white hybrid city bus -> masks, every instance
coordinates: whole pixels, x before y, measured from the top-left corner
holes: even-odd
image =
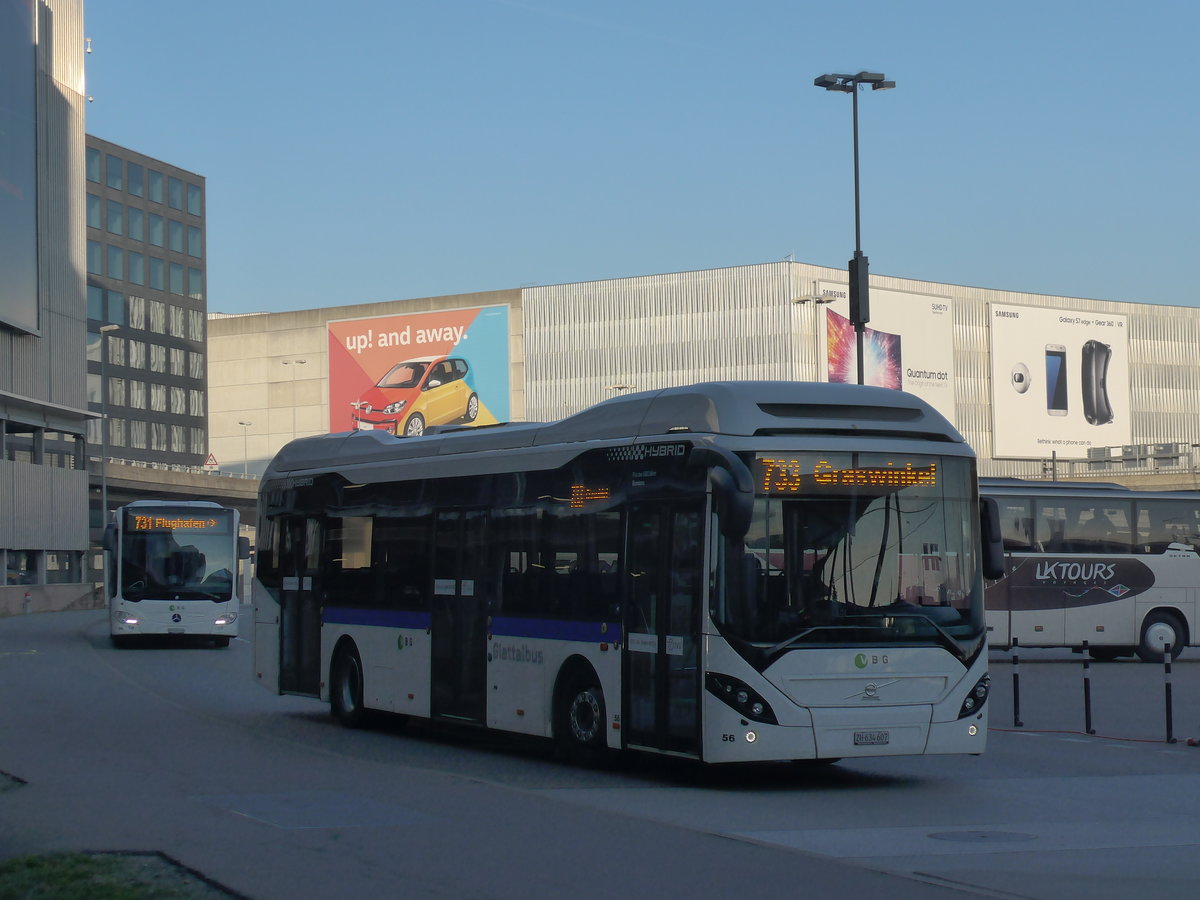
[[[981,478],[981,493],[997,502],[1006,557],[1006,577],[986,587],[989,642],[996,647],[1069,647],[1080,651],[1086,643],[1090,656],[1103,661],[1136,654],[1145,661],[1161,661],[1168,643],[1175,658],[1185,645],[1196,644],[1200,588],[1200,492],[1135,491],[1115,484],[1030,482],[1017,479]]]
[[[208,501],[136,501],[116,509],[105,533],[106,580],[111,639],[115,646],[127,646],[142,637],[151,635],[210,636],[217,646],[225,646],[237,635],[240,603],[238,561],[249,557],[249,540],[238,536],[239,512]]]
[[[551,738],[586,757],[602,747],[674,754],[713,763],[984,751],[989,687],[983,604],[984,577],[1000,575],[999,525],[978,499],[974,454],[944,418],[919,398],[888,389],[824,383],[728,382],[665,389],[613,398],[557,423],[428,429],[424,437],[395,437],[376,430],[303,438],[282,448],[261,482],[255,598],[255,664],[258,681],[274,692],[320,697],[345,725],[357,726],[371,709]]]

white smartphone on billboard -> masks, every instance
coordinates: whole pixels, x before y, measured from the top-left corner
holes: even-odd
[[[1066,416],[1068,411],[1068,390],[1066,356],[1066,346],[1058,344],[1047,344],[1045,348],[1047,411],[1050,416]]]

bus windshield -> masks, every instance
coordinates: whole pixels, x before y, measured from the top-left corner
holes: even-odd
[[[126,600],[158,599],[227,601],[232,597],[237,545],[232,536],[232,512],[228,510],[182,511],[156,510],[151,514],[137,510],[127,511],[121,547],[121,593]]]
[[[807,645],[913,643],[942,645],[964,659],[975,653],[983,634],[982,584],[975,549],[979,529],[972,463],[966,459],[857,453],[795,453],[780,457],[761,453],[755,460],[756,494],[752,522],[743,540],[726,542],[723,584],[713,611],[714,622],[725,635],[753,645],[770,658],[785,649]]]

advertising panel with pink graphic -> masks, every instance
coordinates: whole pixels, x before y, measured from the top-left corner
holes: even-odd
[[[448,425],[478,425],[509,421],[509,326],[507,305],[334,321],[328,322],[330,431],[384,430],[397,435],[422,435],[427,428]]]

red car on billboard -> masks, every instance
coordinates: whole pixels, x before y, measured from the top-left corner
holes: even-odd
[[[461,357],[429,356],[410,359],[397,363],[356,401],[352,401],[352,428],[359,430],[385,429],[396,435],[421,436],[428,426],[447,424],[459,421],[473,422],[479,414],[479,399],[466,380],[469,369],[467,361]]]

